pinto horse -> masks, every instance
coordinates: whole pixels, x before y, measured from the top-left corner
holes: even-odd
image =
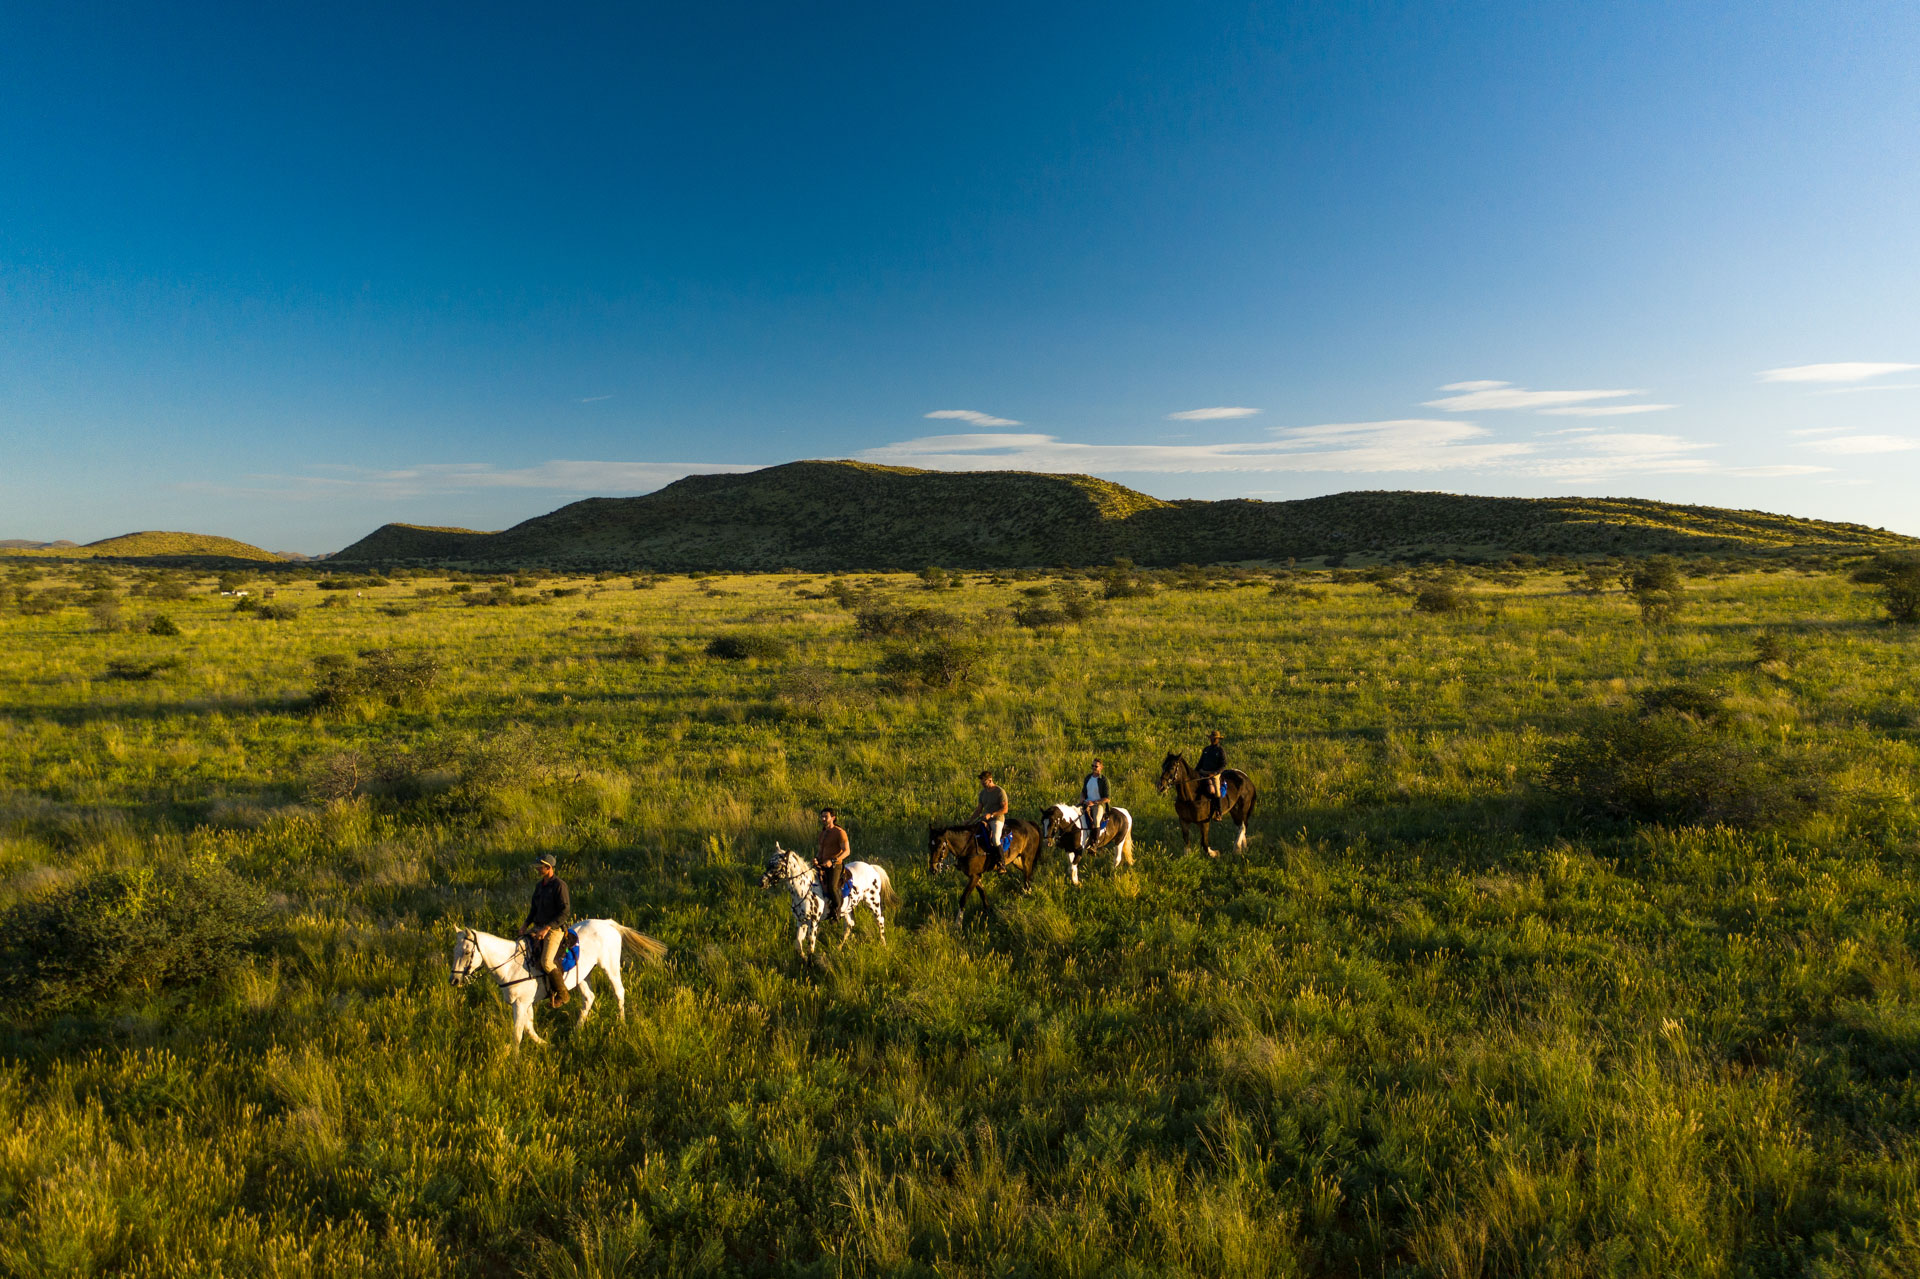
[[[775,851],[769,858],[759,885],[764,889],[780,884],[791,894],[791,914],[796,930],[796,948],[803,960],[812,957],[819,929],[826,915],[827,898],[813,863],[802,854],[782,848],[776,840]],[[899,901],[884,867],[861,861],[849,861],[844,864],[848,879],[842,891],[844,902],[840,915],[844,926],[841,946],[851,939],[854,929],[855,908],[864,903],[874,916],[881,942],[885,943],[885,911],[897,907]]]
[[[1114,846],[1114,866],[1133,863],[1133,820],[1128,810],[1110,805],[1097,836],[1089,838],[1083,808],[1069,804],[1055,804],[1042,816],[1041,829],[1043,842],[1064,849],[1068,855],[1071,884],[1080,885],[1079,862],[1082,855],[1110,845]]]
[[[1210,856],[1218,856],[1210,847],[1208,827],[1212,822],[1225,819],[1236,825],[1235,851],[1243,851],[1247,841],[1247,826],[1253,814],[1257,796],[1251,778],[1237,769],[1225,769],[1219,775],[1224,795],[1216,798],[1207,787],[1204,778],[1193,770],[1181,754],[1171,753],[1165,757],[1157,788],[1162,794],[1172,788],[1175,813],[1181,825],[1184,852],[1190,849],[1189,825],[1198,825],[1204,847]]]
[[[463,987],[476,972],[483,969],[493,976],[513,1015],[513,1046],[517,1047],[523,1035],[545,1044],[533,1026],[533,1006],[548,985],[545,975],[529,965],[525,948],[518,939],[502,938],[476,929],[462,928],[458,933],[451,964],[451,984]],[[584,1022],[596,998],[586,978],[599,966],[607,973],[621,1017],[624,1021],[625,994],[622,970],[622,941],[633,944],[643,958],[656,965],[662,962],[668,948],[657,940],[609,919],[588,919],[574,926],[580,944],[576,967],[562,976],[566,984],[580,994],[582,1004],[577,1024]]]
[[[968,893],[978,893],[983,909],[990,915],[991,908],[981,883],[989,862],[989,855],[979,842],[976,823],[942,827],[930,825],[928,833],[929,874],[937,874],[950,860],[968,879],[961,891],[955,919],[963,919]],[[1002,832],[1012,840],[999,869],[1003,872],[1018,866],[1023,875],[1022,892],[1028,892],[1044,846],[1039,827],[1025,820],[1008,818]]]

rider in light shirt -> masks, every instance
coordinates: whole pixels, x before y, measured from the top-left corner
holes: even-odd
[[[1104,775],[1102,762],[1097,759],[1092,761],[1091,770],[1083,782],[1082,798],[1084,819],[1089,847],[1097,840],[1109,803],[1109,783]]]

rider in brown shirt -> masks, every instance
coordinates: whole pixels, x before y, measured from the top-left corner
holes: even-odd
[[[979,776],[981,787],[974,812],[968,822],[979,822],[984,829],[985,839],[991,859],[997,864],[1002,858],[1001,841],[1004,824],[1008,814],[1009,802],[1006,791],[995,783],[991,770],[983,770]]]
[[[850,842],[846,831],[837,825],[835,811],[825,807],[820,814],[821,833],[815,863],[827,901],[826,917],[829,921],[836,917],[840,907],[840,889],[846,875],[844,864],[850,853]]]

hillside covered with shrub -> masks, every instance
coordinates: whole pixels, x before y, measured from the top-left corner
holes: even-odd
[[[82,558],[197,561],[237,560],[279,563],[282,557],[260,547],[235,539],[216,535],[166,531],[140,531],[80,545],[61,543],[0,549],[0,554],[67,559]]]
[[[1635,499],[1493,498],[1424,492],[1355,492],[1295,501],[1165,501],[1095,477],[1024,472],[940,472],[832,461],[802,461],[744,474],[690,476],[643,497],[586,499],[496,533],[390,523],[338,553],[335,560],[351,563],[497,567],[646,568],[668,571],[762,571],[790,567],[819,572],[918,568],[930,564],[977,568],[1106,563],[1120,557],[1156,567],[1186,563],[1502,558],[1513,554],[1620,555],[1763,553],[1856,554],[1915,541],[1863,526]]]

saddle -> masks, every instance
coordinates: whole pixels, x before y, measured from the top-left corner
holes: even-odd
[[[1013,837],[1011,831],[1003,829],[999,848],[996,850],[988,838],[988,829],[985,823],[978,823],[974,831],[975,842],[982,850],[992,854],[996,852],[1003,857],[1010,853]]]
[[[573,971],[579,961],[580,943],[576,928],[567,926],[562,946],[556,957],[556,963],[563,973]],[[538,970],[540,957],[538,944],[532,936],[522,938],[523,963],[531,971]]]

